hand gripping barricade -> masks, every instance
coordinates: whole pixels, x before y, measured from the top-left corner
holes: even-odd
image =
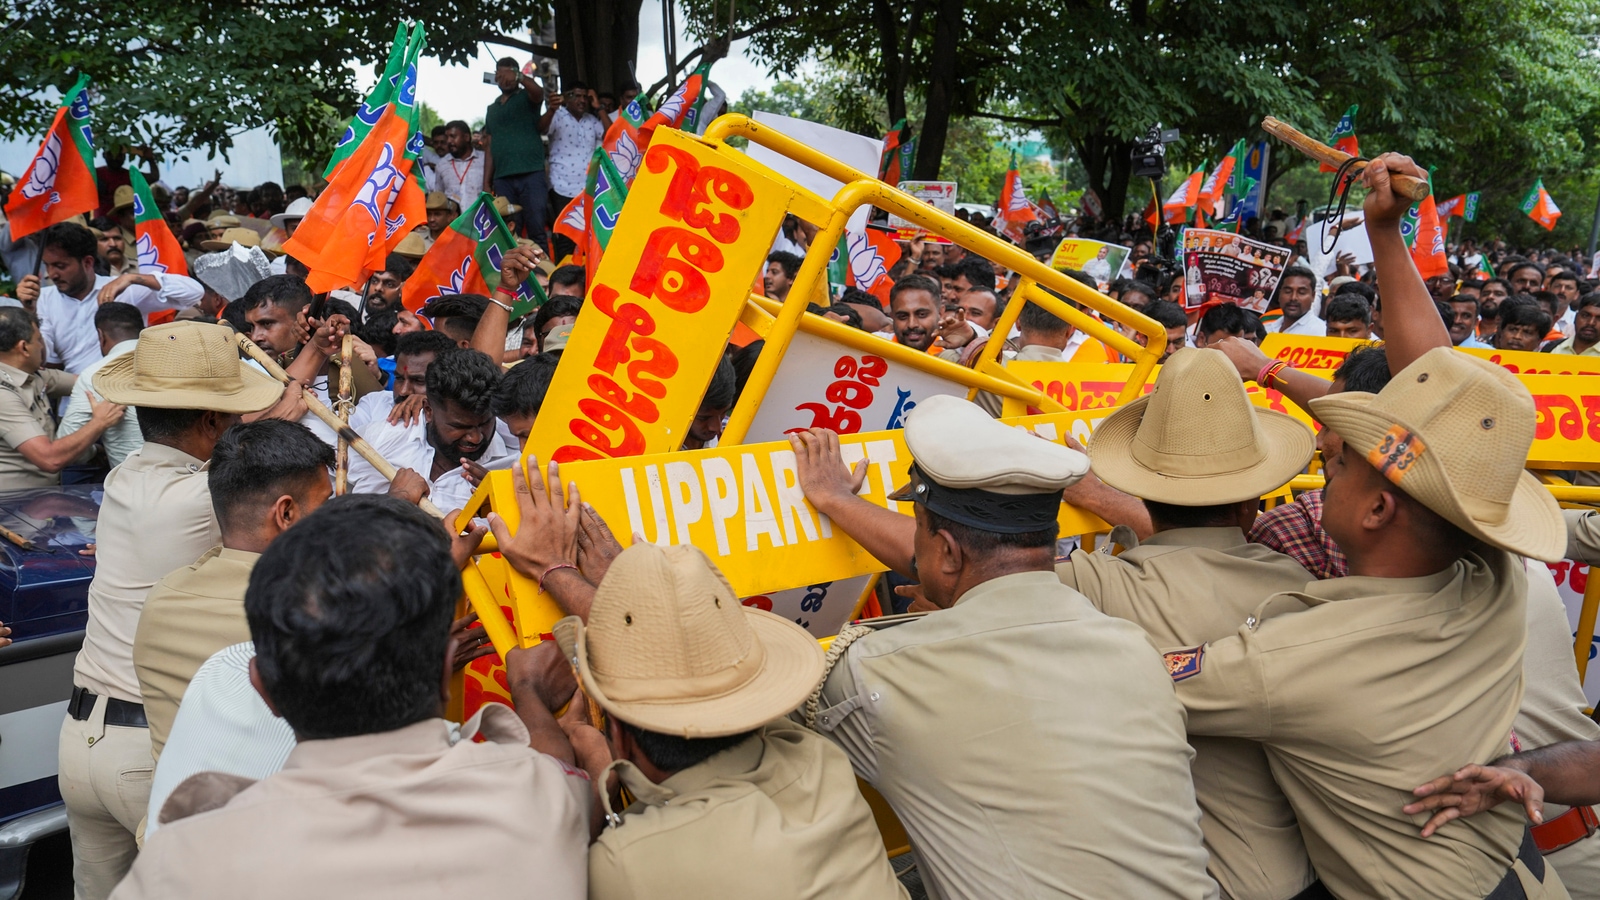
[[[1020,274],[1024,296],[1061,308],[1095,335],[1136,360],[1119,399],[1136,397],[1156,365],[1166,335],[1160,325],[1036,261],[1025,252],[762,125],[732,114],[713,121],[704,140],[662,128],[642,156],[625,205],[527,444],[523,460],[555,461],[625,545],[636,532],[654,542],[695,543],[714,559],[742,598],[800,622],[820,638],[832,635],[859,607],[882,565],[808,506],[800,490],[786,432],[819,424],[840,432],[846,459],[871,461],[863,497],[898,511],[910,510],[885,498],[904,478],[910,459],[897,427],[905,412],[928,395],[988,392],[1040,413],[1034,430],[1051,437],[1085,429],[1082,418],[997,365],[977,372],[806,314],[807,302],[824,292],[827,261],[854,210],[867,205],[890,211]],[[499,652],[537,643],[563,612],[532,582],[489,551],[463,570],[469,599]],[[754,325],[767,341],[716,449],[679,450],[730,335],[741,320]],[[786,212],[821,228],[783,304],[748,297]],[[843,185],[830,201],[776,174],[724,143],[731,136],[746,137],[838,181]],[[491,508],[515,531],[520,517],[508,471],[490,472],[457,523]],[[1148,350],[1041,290],[1046,287],[1150,337]],[[1063,506],[1064,532],[1078,535],[1106,528],[1099,519]]]

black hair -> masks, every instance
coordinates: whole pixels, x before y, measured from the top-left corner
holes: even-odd
[[[1502,302],[1499,309],[1499,331],[1505,331],[1509,325],[1529,325],[1539,332],[1540,340],[1550,330],[1552,323],[1552,316],[1542,305],[1527,294],[1517,294]]]
[[[1317,283],[1317,278],[1314,272],[1305,266],[1295,265],[1285,269],[1280,277],[1279,282],[1280,286],[1286,280],[1291,277],[1298,277],[1306,279],[1314,289]]]
[[[442,130],[457,130],[468,135],[472,135],[472,130],[469,124],[463,120],[458,119],[449,121],[442,126]]]
[[[972,287],[993,291],[996,283],[996,274],[992,263],[985,259],[969,253],[964,256],[955,264],[958,270],[958,274],[965,275]]]
[[[875,295],[855,287],[846,288],[837,303],[850,305],[863,304],[873,306],[881,311],[883,307],[882,301]]]
[[[554,319],[569,316],[577,317],[582,309],[583,301],[577,297],[566,295],[555,295],[539,307],[532,320],[532,328],[535,334],[541,333],[545,325]]]
[[[221,313],[221,319],[231,325],[237,334],[250,335],[252,328],[247,318],[247,309],[245,297],[241,297],[227,303]]]
[[[398,323],[398,310],[389,309],[379,312],[370,312],[366,320],[354,328],[360,338],[373,347],[379,357],[394,356],[398,340],[393,330]]]
[[[1577,311],[1592,306],[1600,306],[1600,292],[1591,292],[1584,295],[1572,304],[1572,310]]]
[[[519,67],[515,59],[508,56],[497,60],[496,64],[497,68],[506,67],[518,69]]]
[[[726,353],[718,363],[699,407],[700,410],[713,409],[732,409],[738,398],[738,384],[736,373]]]
[[[22,307],[0,307],[0,352],[9,352],[21,342],[30,340],[39,322],[34,313]]]
[[[326,479],[335,462],[334,450],[302,424],[274,419],[263,419],[255,422],[233,425],[216,443],[211,459],[208,482],[214,513],[223,530],[250,525],[249,518],[261,516],[261,507],[285,493],[294,493],[316,478]]]
[[[1570,268],[1564,268],[1563,270],[1554,274],[1549,276],[1549,281],[1563,280],[1572,282],[1576,284],[1581,283],[1581,278]]]
[[[1233,336],[1242,336],[1255,331],[1245,310],[1233,303],[1225,303],[1208,309],[1199,320],[1199,330],[1201,334],[1206,335],[1221,331]]]
[[[942,264],[933,268],[933,274],[937,277],[943,279],[947,278],[953,279],[963,272],[959,261],[954,263]]]
[[[1184,506],[1158,502],[1145,499],[1142,502],[1154,522],[1171,529],[1188,528],[1224,527],[1236,525],[1238,520],[1237,509],[1240,504],[1221,504],[1201,506]]]
[[[492,412],[496,388],[501,378],[501,367],[479,350],[452,348],[440,351],[428,368],[425,377],[426,392],[430,402],[449,401],[476,414],[486,415]]]
[[[440,125],[436,125],[430,132],[430,137],[437,137],[446,131],[448,126],[442,124]]]
[[[864,330],[864,325],[859,311],[849,304],[836,302],[823,311],[845,318],[844,324],[860,330]]]
[[[410,278],[416,267],[416,263],[409,258],[400,254],[391,252],[385,259],[385,270],[402,282]]]
[[[1553,315],[1553,313],[1558,304],[1558,298],[1553,292],[1544,290],[1535,290],[1531,295],[1534,301],[1542,306]]]
[[[688,738],[648,731],[619,719],[619,724],[639,746],[641,750],[654,766],[666,772],[678,772],[698,764],[719,753],[737,746],[756,734],[755,730],[732,735],[710,738]]]
[[[1135,280],[1128,283],[1119,297],[1124,304],[1130,306],[1125,300],[1127,293],[1137,293],[1144,296],[1148,302],[1154,302],[1160,297],[1160,293],[1154,285],[1148,282]]]
[[[72,222],[62,222],[44,229],[40,237],[40,249],[56,248],[76,260],[98,256],[98,241],[92,232],[87,228]]]
[[[1377,292],[1374,286],[1358,281],[1344,283],[1335,288],[1331,296],[1336,297],[1341,295],[1352,294],[1357,295],[1366,300],[1370,308],[1376,308]]]
[[[247,312],[269,305],[277,306],[291,313],[297,313],[312,303],[312,292],[304,280],[291,274],[269,276],[250,286],[242,299],[242,309]]]
[[[1069,323],[1044,307],[1032,301],[1027,301],[1020,313],[1017,322],[1019,328],[1024,331],[1045,334],[1059,334],[1071,328]]]
[[[120,341],[136,337],[144,327],[144,316],[136,306],[122,302],[111,302],[100,305],[94,316],[94,324],[97,329]]]
[[[438,331],[426,330],[405,333],[398,336],[394,353],[395,357],[404,356],[413,356],[425,353],[442,353],[449,350],[459,349],[455,341],[448,336]]]
[[[552,353],[540,353],[526,359],[506,372],[500,379],[493,396],[493,410],[496,415],[502,417],[515,414],[536,416],[541,408],[560,359],[559,355]]]
[[[445,533],[436,520],[412,504],[382,495],[351,495],[334,498],[271,543],[252,571],[244,605],[256,651],[255,668],[274,706],[301,739],[324,739],[387,732],[438,716],[442,672],[451,622],[463,585]]]
[[[905,291],[926,291],[932,298],[937,306],[942,295],[942,287],[937,280],[929,276],[920,274],[913,274],[902,277],[894,283],[890,290],[890,305]]]
[[[1163,300],[1154,300],[1144,309],[1144,314],[1168,329],[1174,328],[1187,327],[1187,316],[1183,309],[1174,302]]]
[[[765,343],[764,339],[757,339],[741,348],[734,349],[729,355],[729,359],[735,373],[736,381],[736,391],[741,396]],[[840,305],[846,305],[842,300]]]
[[[987,556],[1005,548],[1034,549],[1054,546],[1059,533],[1059,526],[1053,522],[1049,527],[1034,531],[1012,534],[987,531],[950,520],[919,504],[918,508],[926,515],[926,525],[930,532],[948,531],[965,552],[981,557]]]
[[[143,438],[146,442],[176,439],[190,430],[207,412],[202,409],[172,409],[137,406],[136,409],[139,428]]]
[[[769,254],[766,262],[770,264],[776,263],[782,268],[786,277],[792,280],[796,277],[803,260],[800,256],[784,251],[776,251]]]
[[[1369,393],[1378,393],[1387,385],[1391,378],[1387,355],[1383,347],[1374,343],[1355,347],[1335,371],[1333,377],[1344,381],[1346,391]]]
[[[1336,296],[1330,299],[1322,317],[1328,322],[1358,320],[1369,326],[1371,322],[1371,310],[1365,299],[1358,295],[1352,293]]]
[[[1517,271],[1526,268],[1533,268],[1539,275],[1541,284],[1544,278],[1546,270],[1543,266],[1530,260],[1523,259],[1515,263],[1506,271],[1504,279],[1509,282]]]
[[[1061,269],[1062,274],[1097,292],[1098,292],[1098,282],[1081,269]],[[1066,297],[1060,293],[1048,288],[1045,289],[1053,295],[1066,302]]]
[[[552,287],[556,285],[570,286],[575,285],[582,290],[586,288],[587,273],[583,266],[569,264],[561,266],[553,270],[549,277],[549,283]]]
[[[473,294],[456,294],[438,298],[423,308],[421,313],[433,321],[436,328],[443,329],[459,340],[469,340],[489,303],[488,296]]]

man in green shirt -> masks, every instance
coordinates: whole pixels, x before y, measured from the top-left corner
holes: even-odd
[[[485,183],[491,184],[495,194],[522,208],[512,216],[512,227],[541,245],[545,244],[546,200],[549,187],[546,175],[545,149],[538,128],[544,90],[532,76],[521,73],[514,58],[498,59],[495,80],[502,93],[487,109],[484,126],[484,148],[486,152]]]

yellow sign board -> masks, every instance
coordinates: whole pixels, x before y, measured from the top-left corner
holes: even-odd
[[[624,457],[678,450],[768,253],[796,189],[748,164],[739,153],[669,129],[658,129],[631,186],[625,209],[626,225],[614,231],[524,451],[544,460],[569,461]]]
[[[1285,360],[1297,368],[1315,373],[1321,370],[1332,371],[1340,365],[1352,349],[1370,342],[1351,339],[1277,334],[1268,335],[1260,347],[1269,358]],[[1497,364],[1518,375],[1600,375],[1600,358],[1560,354],[1475,348],[1457,348],[1462,351]]]
[[[1097,413],[1096,424],[1115,407],[1117,398],[1134,368],[1131,364],[1107,364],[1060,362],[1012,361],[1006,364],[1007,371],[1036,387],[1071,411]],[[1288,414],[1313,427],[1317,427],[1309,415],[1277,390],[1264,390],[1253,384],[1246,384],[1246,391],[1254,405]],[[1011,417],[1033,414],[1021,401],[1006,397],[1002,405],[1002,417]],[[1331,378],[1331,370],[1310,370],[1311,374]],[[1159,373],[1159,367],[1144,388],[1146,394],[1154,388],[1154,375]]]

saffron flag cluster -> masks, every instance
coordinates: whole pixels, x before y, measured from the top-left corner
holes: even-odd
[[[1524,198],[1520,207],[1523,212],[1548,231],[1552,230],[1562,214],[1539,178]]]
[[[516,240],[494,206],[492,194],[482,193],[434,242],[406,283],[402,297],[404,307],[413,312],[422,311],[426,305],[441,297],[458,294],[490,294],[500,286],[502,261],[505,254],[516,247]],[[515,289],[517,296],[510,314],[512,318],[527,315],[545,302],[546,296],[535,278],[530,277]]]
[[[383,270],[386,258],[403,237],[425,220],[425,195],[413,169],[424,145],[416,100],[418,58],[425,44],[422,24],[414,25],[405,43],[399,75],[391,92],[383,87],[391,79],[387,72],[368,100],[383,105],[355,148],[340,160],[336,151],[327,185],[283,249],[310,269],[306,282],[313,292],[321,293],[338,288],[363,286],[374,272]],[[365,103],[352,124],[352,130],[371,111]]]
[[[167,274],[188,275],[187,261],[177,240],[155,200],[144,175],[136,168],[129,168],[130,183],[134,191],[134,208],[137,260],[140,274]]]
[[[1025,223],[1037,221],[1038,217],[1033,206],[1028,199],[1020,177],[1016,159],[1016,151],[1013,149],[1008,170],[1005,176],[999,199],[999,217],[1004,223],[1001,230],[1009,237],[1021,244],[1025,239]]]
[[[95,152],[91,125],[87,75],[80,75],[74,87],[66,93],[40,146],[18,185],[5,204],[5,212],[10,224],[12,240],[17,240],[76,215],[93,211],[99,203],[93,158]]]

